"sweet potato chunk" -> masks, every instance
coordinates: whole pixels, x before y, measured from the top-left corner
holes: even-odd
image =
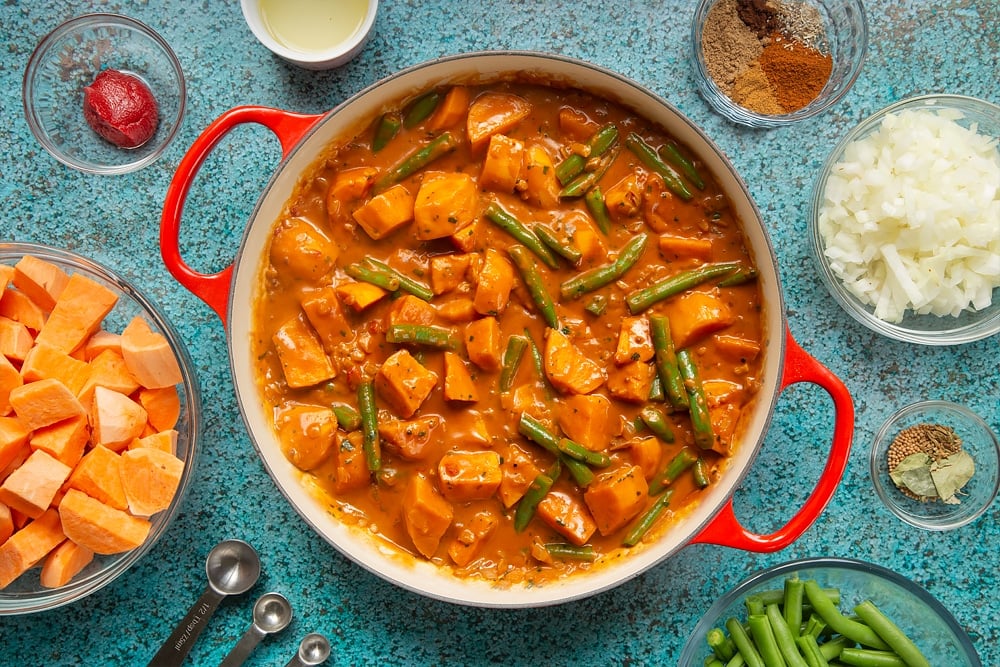
[[[498,251],[489,247],[485,252],[477,274],[473,305],[477,312],[484,315],[498,315],[506,308],[515,279],[514,270],[509,261]]]
[[[371,479],[364,453],[361,432],[357,431],[348,434],[338,431],[335,436],[335,445],[333,449],[334,465],[334,490],[338,493],[342,493],[367,486]]]
[[[436,428],[440,425],[441,421],[437,415],[427,415],[411,420],[397,420],[379,421],[378,432],[383,444],[397,453],[404,459],[412,461],[424,459],[427,455],[427,447]]]
[[[406,529],[418,552],[428,558],[433,557],[443,536],[450,526],[454,515],[453,506],[435,490],[432,483],[425,476],[417,475],[410,480],[406,491],[403,506],[403,516]]]
[[[598,394],[590,395],[572,395],[563,400],[557,416],[558,423],[565,436],[592,451],[601,451],[607,448],[610,438],[610,429],[611,419],[610,415],[611,403],[607,398]]]
[[[9,475],[0,487],[0,502],[35,519],[41,516],[52,502],[60,488],[70,474],[72,469],[45,452],[40,450],[35,450],[24,463]]]
[[[677,349],[686,348],[708,335],[727,327],[735,321],[735,316],[731,309],[718,294],[717,289],[710,292],[700,291],[690,291],[680,295],[667,304],[667,313],[670,319],[671,336]]]
[[[648,485],[642,468],[634,465],[620,468],[598,476],[588,487],[584,495],[584,499],[596,522],[597,528],[602,535],[610,535],[623,527],[643,510],[648,492]]]
[[[563,491],[553,490],[548,493],[539,504],[537,510],[537,516],[551,528],[564,537],[573,544],[581,546],[587,542],[596,530],[597,526],[588,509],[580,499]]]
[[[472,257],[469,253],[437,255],[430,260],[430,280],[432,291],[437,295],[443,294],[456,289],[466,280]]]
[[[337,428],[337,421],[332,411],[327,407],[299,404],[290,404],[278,410],[275,416],[275,429],[278,435],[280,446],[286,458],[300,470],[309,471],[323,463],[329,456],[335,440]]]
[[[622,365],[637,361],[648,362],[654,357],[654,351],[648,318],[643,317],[625,317],[621,320],[617,347],[614,356],[614,360],[617,364]]]
[[[435,321],[437,313],[434,307],[427,302],[411,294],[405,294],[392,303],[387,316],[387,325],[405,324],[420,325],[432,325]]]
[[[51,263],[30,255],[25,255],[15,264],[12,282],[16,287],[44,310],[51,311],[55,305],[56,301],[68,283],[70,277],[62,269]]]
[[[173,500],[180,482],[184,467],[184,462],[172,454],[155,448],[144,447],[129,450],[121,455],[121,477],[129,511],[133,516],[148,517],[168,508]]]
[[[47,588],[58,588],[68,583],[74,576],[80,572],[93,560],[94,552],[69,540],[65,540],[46,556],[40,575],[40,584]]]
[[[10,403],[17,415],[28,428],[34,430],[73,417],[85,414],[85,409],[73,393],[59,380],[51,378],[25,384],[12,390],[9,396]]]
[[[66,539],[60,524],[60,518],[56,511],[50,509],[15,533],[0,546],[0,589],[4,588],[38,562]]]
[[[476,452],[450,452],[439,460],[438,471],[442,495],[448,500],[454,502],[464,502],[489,498],[495,493],[502,479],[500,455],[493,451],[478,451]]]
[[[342,203],[353,201],[365,197],[374,184],[378,174],[378,169],[370,166],[357,167],[344,169],[337,172],[328,190],[327,199],[328,211],[335,212]]]
[[[0,317],[20,323],[28,329],[38,333],[44,325],[46,320],[45,311],[25,294],[9,287],[0,294]]]
[[[183,377],[176,357],[167,339],[163,334],[153,330],[142,317],[136,315],[123,330],[121,336],[122,357],[129,371],[143,387],[152,388],[167,387],[183,382]]]
[[[700,261],[709,261],[712,257],[712,244],[711,239],[705,238],[677,236],[669,234],[662,234],[659,238],[659,249],[664,258],[670,261],[675,261],[694,258]]]
[[[19,371],[3,354],[0,354],[0,417],[10,413],[12,408],[9,400],[10,392],[23,384],[23,380]]]
[[[120,510],[128,510],[128,504],[123,485],[122,458],[119,454],[101,445],[96,445],[84,456],[70,475],[67,484],[68,488],[74,488],[110,506]]]
[[[317,290],[309,292],[303,297],[300,304],[306,317],[319,338],[325,350],[330,354],[341,343],[351,340],[353,331],[344,314],[340,301],[337,296],[335,288],[331,286],[326,286]]]
[[[0,354],[10,360],[23,361],[31,351],[34,341],[28,326],[16,320],[0,316]]]
[[[588,358],[560,331],[551,328],[546,330],[546,338],[544,356],[544,366],[546,375],[556,388],[567,393],[586,394],[595,390],[605,382],[606,375],[604,370]]]
[[[502,348],[501,333],[498,320],[494,317],[484,317],[467,324],[465,331],[465,338],[466,350],[471,362],[480,368],[487,371],[495,371],[500,369],[502,361]]]
[[[437,132],[448,129],[461,122],[468,110],[471,98],[471,91],[466,86],[452,86],[442,99],[427,122],[427,129],[432,132]]]
[[[525,194],[528,202],[540,207],[550,209],[558,205],[561,186],[555,174],[555,165],[545,148],[536,144],[528,147],[525,153],[522,172],[525,183]]]
[[[521,174],[525,151],[523,142],[502,134],[493,134],[490,139],[479,180],[479,187],[484,190],[491,190],[498,192],[513,193]]]
[[[356,312],[360,312],[375,304],[387,295],[386,291],[375,285],[363,282],[345,282],[337,285],[334,290],[341,302]]]
[[[363,205],[354,211],[353,216],[358,223],[371,238],[377,240],[387,236],[397,229],[413,220],[414,214],[414,196],[401,184],[392,187],[370,199]]]
[[[480,95],[472,102],[467,116],[466,127],[468,138],[474,150],[486,145],[487,140],[494,134],[508,132],[531,113],[531,104],[523,98],[513,94],[498,92],[487,92]]]
[[[62,351],[45,343],[39,343],[33,347],[25,357],[20,371],[24,382],[32,382],[43,379],[52,378],[60,380],[72,393],[77,394],[81,391],[91,375],[91,367],[87,362],[76,359]]]
[[[132,516],[125,512],[111,507],[76,489],[69,489],[59,504],[59,517],[66,537],[98,554],[106,555],[124,552],[136,548],[144,542],[151,528],[150,520]]]
[[[428,396],[438,382],[438,376],[424,367],[406,350],[399,350],[388,358],[379,369],[375,378],[375,386],[380,396],[387,401],[397,414],[405,418],[412,416]]]
[[[424,178],[416,197],[413,208],[414,232],[415,239],[430,240],[451,236],[472,222],[476,216],[478,199],[478,190],[472,177],[464,173],[457,172],[436,174]]]
[[[607,390],[613,397],[623,401],[635,403],[644,403],[648,398],[656,371],[652,364],[639,361],[635,361],[624,366],[612,368],[609,373],[606,386]]]
[[[81,415],[35,430],[30,437],[30,444],[32,449],[44,451],[68,466],[72,467],[78,464],[90,439],[90,428],[88,420],[85,416]]]
[[[744,363],[755,359],[761,350],[761,345],[756,341],[739,336],[729,335],[718,335],[716,338],[717,345],[720,351],[724,353],[732,359]]]
[[[441,319],[445,320],[451,323],[460,324],[471,322],[477,318],[478,314],[475,310],[472,300],[467,298],[456,298],[437,305],[437,312]]]
[[[14,531],[14,523],[11,509],[0,501],[0,545],[7,541]]]
[[[516,445],[511,445],[508,450],[501,466],[502,479],[498,488],[499,496],[505,507],[511,508],[527,491],[534,479],[541,473],[541,469],[537,466],[534,459],[522,449]]]
[[[177,430],[170,429],[150,434],[134,440],[129,444],[128,449],[134,449],[144,447],[148,447],[171,453],[175,453],[178,434]]]
[[[286,273],[301,281],[317,283],[334,269],[339,254],[337,246],[318,228],[308,220],[301,218],[287,218],[278,223],[273,230],[269,250],[269,258],[272,265],[281,272]]]
[[[629,451],[633,461],[643,472],[644,477],[648,481],[657,473],[662,455],[662,446],[656,437],[642,437],[633,439],[629,444]]]
[[[294,388],[299,388],[313,386],[336,376],[336,371],[325,351],[318,336],[301,314],[287,321],[275,333],[272,339],[277,354],[288,386]]]
[[[479,393],[466,365],[460,356],[452,352],[444,352],[445,369],[444,392],[445,400],[460,402],[474,402],[479,400]]]
[[[94,388],[100,386],[128,395],[136,391],[140,386],[134,375],[129,371],[128,367],[120,353],[110,349],[106,349],[101,352],[88,363],[89,367],[88,376],[83,386],[77,393],[81,401],[85,405],[89,404],[92,400]]]
[[[101,387],[95,387],[91,419],[93,428],[92,436],[95,443],[103,445],[116,452],[126,448],[134,439],[143,435],[147,422],[147,414],[143,407],[124,394]]]
[[[71,353],[83,344],[87,338],[99,329],[103,320],[118,302],[118,296],[113,291],[77,272],[70,277],[44,324],[35,339],[36,343],[47,343],[67,353]]]
[[[5,469],[28,444],[32,431],[24,422],[17,417],[0,417],[0,470]]]
[[[484,510],[475,514],[469,521],[457,526],[458,530],[457,538],[448,546],[448,553],[453,562],[460,567],[465,567],[474,559],[480,548],[491,536],[499,524],[499,519],[492,511]]]
[[[142,388],[138,394],[138,402],[146,410],[148,422],[151,428],[158,432],[166,431],[175,428],[180,415],[180,397],[176,386],[158,388]]]
[[[623,222],[638,215],[640,211],[643,197],[642,182],[637,172],[630,172],[629,174],[610,187],[605,192],[605,202],[609,213],[613,220]]]

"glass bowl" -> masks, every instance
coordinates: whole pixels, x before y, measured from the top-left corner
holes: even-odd
[[[705,23],[710,11],[720,0],[700,0],[694,12],[691,31],[692,57],[699,91],[715,110],[730,121],[755,128],[775,128],[791,124],[820,114],[842,99],[854,83],[860,73],[867,53],[868,31],[866,14],[861,0],[797,0],[816,9],[822,18],[826,34],[825,44],[832,58],[832,73],[817,98],[804,107],[793,112],[780,114],[761,114],[742,106],[728,96],[710,74],[702,47]]]
[[[169,45],[153,30],[139,21],[119,15],[99,13],[75,17],[57,27],[42,40],[31,55],[23,78],[23,104],[29,127],[42,146],[60,162],[83,172],[95,174],[118,174],[137,170],[152,163],[161,156],[179,129],[186,104],[185,78],[180,63]],[[149,87],[159,106],[159,123],[154,135],[140,147],[129,149],[117,147],[94,132],[83,117],[83,89],[94,81],[98,73],[107,69],[115,69],[138,76]]]
[[[877,316],[874,306],[865,303],[847,288],[832,266],[827,254],[821,219],[821,211],[826,200],[826,190],[838,167],[851,145],[879,130],[887,116],[908,110],[927,109],[950,115],[961,115],[954,121],[966,128],[975,125],[981,134],[1000,139],[1000,106],[976,98],[954,95],[926,95],[899,101],[877,112],[852,129],[832,151],[815,183],[812,197],[810,219],[811,252],[822,280],[834,298],[850,316],[873,331],[896,340],[927,345],[954,345],[982,339],[1000,332],[1000,287],[993,288],[991,305],[976,311],[966,309],[957,316],[940,316],[932,314],[920,314],[908,309],[900,322],[890,322]]]
[[[865,600],[870,600],[910,637],[932,665],[954,667],[982,667],[982,663],[969,637],[949,611],[922,587],[895,572],[880,566],[857,560],[826,557],[797,560],[770,567],[751,576],[718,599],[699,620],[682,650],[678,667],[700,667],[710,651],[705,636],[710,629],[723,627],[727,618],[734,617],[746,620],[745,598],[752,593],[781,589],[785,578],[796,574],[802,580],[815,579],[821,586],[840,589],[840,609],[845,612]]]
[[[876,434],[870,454],[870,473],[877,495],[887,508],[906,523],[929,531],[944,531],[967,524],[985,512],[996,497],[1000,483],[998,468],[1000,464],[1000,442],[984,420],[964,406],[945,401],[932,400],[914,403],[899,410],[889,417]],[[960,504],[950,504],[939,501],[922,501],[911,498],[899,490],[888,474],[887,451],[894,438],[904,429],[922,423],[940,424],[951,427],[962,440],[962,447],[974,460],[976,469],[972,477],[959,494]]]
[[[40,568],[36,567],[29,570],[0,592],[0,616],[32,613],[51,609],[75,602],[108,585],[148,553],[165,531],[179,511],[195,466],[200,426],[200,392],[192,361],[179,335],[152,302],[130,283],[110,270],[84,257],[68,251],[30,243],[0,243],[0,263],[13,267],[24,255],[30,255],[55,265],[68,274],[80,274],[110,289],[120,297],[116,305],[104,322],[104,329],[120,333],[134,316],[141,315],[154,331],[162,333],[167,339],[180,367],[183,383],[177,386],[180,398],[180,414],[175,427],[177,434],[175,453],[185,464],[178,488],[169,507],[151,517],[151,529],[144,543],[131,551],[107,556],[98,555],[66,585],[56,588],[44,588],[40,582]]]

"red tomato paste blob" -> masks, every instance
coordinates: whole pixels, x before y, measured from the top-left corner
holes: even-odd
[[[158,104],[149,87],[140,79],[133,75],[110,69],[100,72],[92,84],[84,88],[84,115],[89,126],[99,135],[116,146],[124,148],[137,148],[149,140],[155,132],[159,121]]]

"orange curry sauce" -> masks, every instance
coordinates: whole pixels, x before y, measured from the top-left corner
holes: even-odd
[[[672,481],[668,508],[635,548],[663,533],[672,517],[699,500],[701,486],[714,480],[731,448],[736,419],[757,390],[762,360],[761,292],[756,280],[729,280],[734,269],[631,314],[625,302],[628,294],[686,270],[727,261],[752,269],[739,224],[715,181],[702,169],[703,189],[682,178],[693,197],[677,197],[625,142],[633,132],[656,150],[672,141],[662,130],[619,106],[577,90],[519,82],[438,90],[440,100],[431,115],[401,129],[375,153],[372,147],[377,125],[332,147],[305,177],[275,226],[252,320],[258,383],[283,450],[340,519],[372,532],[403,551],[466,575],[504,582],[542,582],[626,553],[625,538],[657,499],[648,489],[681,450],[699,460]],[[667,316],[675,350],[685,350],[697,369],[711,418],[711,442],[696,442],[690,412],[657,395],[658,373],[649,331],[650,316]],[[576,261],[559,257],[553,270],[536,253],[526,252],[556,307],[557,331],[547,325],[508,249],[521,243],[486,216],[496,205],[532,230],[542,228],[582,256]],[[608,234],[601,231],[582,196],[561,197],[556,167],[573,152],[586,154],[589,138],[609,123],[617,127],[618,138],[602,157],[611,164],[597,182],[612,218]],[[566,461],[519,433],[522,412],[534,418],[553,434],[608,457],[588,467],[595,478],[583,489]],[[637,262],[609,284],[578,296],[561,294],[560,285],[585,271],[613,263],[625,244],[642,233],[648,240]],[[362,429],[348,418],[339,426],[331,406],[359,408],[359,385],[373,381],[378,428],[378,471],[371,471]],[[380,290],[347,275],[350,267],[378,268],[366,258],[380,260],[434,293],[428,302],[401,289]],[[393,167],[446,131],[457,146],[401,179],[386,177]],[[393,324],[433,326],[446,334],[443,346],[386,341]],[[530,337],[538,356],[529,344],[506,392],[499,387],[505,353],[511,336]],[[519,532],[514,525],[520,502],[542,475],[559,475]],[[674,434],[672,443],[655,436],[638,415],[647,405],[660,409]],[[601,167],[601,157],[586,156],[584,173]]]

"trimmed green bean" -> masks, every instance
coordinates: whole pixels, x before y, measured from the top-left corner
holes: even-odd
[[[674,491],[673,489],[666,489],[645,511],[625,536],[623,544],[628,547],[632,547],[639,543],[645,535],[653,526],[661,515],[668,507]]]
[[[560,452],[571,458],[595,467],[603,468],[611,465],[611,460],[609,456],[601,452],[592,451],[573,441],[567,438],[559,438],[557,441],[557,446]]]
[[[671,337],[668,317],[661,315],[649,315],[651,337],[654,348],[657,373],[664,386],[664,390],[671,404],[676,408],[687,409],[689,405],[689,400],[677,362],[676,352]]]
[[[499,388],[501,392],[509,391],[515,378],[522,357],[528,345],[528,341],[523,336],[513,335],[508,340],[503,359],[501,373],[499,381]]]
[[[692,468],[692,472],[696,488],[703,489],[710,485],[711,481],[706,461],[703,457],[699,457],[696,461]]]
[[[532,252],[539,257],[545,265],[554,270],[559,268],[558,260],[549,248],[540,240],[538,236],[512,215],[503,209],[496,201],[489,203],[484,212],[486,218],[515,238]]]
[[[842,635],[818,645],[821,654],[828,662],[839,657],[843,649],[854,646],[854,642],[843,636]]]
[[[704,662],[704,667],[725,667],[725,663],[724,663],[715,656],[707,656]]]
[[[654,304],[714,278],[728,273],[740,267],[741,262],[730,262],[710,263],[697,268],[681,272],[644,288],[632,291],[626,297],[626,303],[631,314],[635,315],[645,310]]]
[[[398,133],[402,125],[402,122],[398,113],[387,113],[382,115],[377,123],[372,143],[372,152],[376,153],[383,149]]]
[[[429,91],[415,100],[410,106],[406,113],[403,123],[407,129],[412,129],[432,114],[438,105],[441,99],[441,94],[437,91]]]
[[[339,427],[345,431],[350,432],[358,430],[361,426],[361,418],[359,412],[351,406],[347,404],[336,404],[330,407],[337,420]]]
[[[784,588],[780,589],[772,589],[761,591],[756,593],[766,604],[775,603],[782,603],[784,599]],[[840,605],[840,591],[836,588],[821,588],[821,590],[830,600],[833,605]]]
[[[751,636],[763,660],[765,667],[788,667],[779,649],[772,629],[765,614],[750,614],[748,618],[748,624]]]
[[[549,554],[555,558],[566,560],[593,561],[598,557],[592,545],[586,545],[580,546],[564,543],[548,543],[543,546]]]
[[[540,349],[534,340],[529,330],[525,328],[523,334],[528,343],[528,350],[531,356],[535,372],[541,382],[546,386],[547,392],[550,387],[544,368],[544,360]]]
[[[343,267],[346,274],[356,280],[375,285],[387,291],[394,292],[400,288],[400,282],[396,277],[381,271],[369,268],[360,264],[354,263]]]
[[[838,659],[845,664],[857,667],[908,667],[907,662],[891,651],[856,648],[844,648]]]
[[[696,366],[691,357],[690,351],[685,349],[677,352],[678,365],[689,398],[689,414],[692,424],[695,443],[702,449],[711,449],[715,444],[715,434],[710,419],[706,394]]]
[[[429,325],[395,324],[389,326],[386,332],[386,341],[395,344],[417,344],[441,349],[454,350],[459,346],[459,336],[454,330],[442,327]]]
[[[598,294],[593,296],[584,307],[584,310],[593,315],[598,316],[602,315],[607,309],[608,300],[606,296]]]
[[[640,160],[644,165],[661,176],[669,190],[687,202],[694,196],[683,182],[675,170],[664,162],[652,147],[636,133],[632,132],[626,139],[625,144]]]
[[[539,504],[552,487],[554,480],[545,473],[540,473],[533,481],[518,503],[515,511],[514,524],[515,531],[519,533],[525,529],[535,514]]]
[[[565,299],[574,299],[605,286],[617,280],[636,264],[646,247],[648,240],[648,235],[641,233],[628,241],[619,252],[617,258],[613,262],[581,273],[563,282],[560,287],[560,294]]]
[[[375,401],[374,383],[371,379],[361,383],[358,387],[358,402],[363,438],[363,448],[369,472],[373,474],[381,470],[381,450],[378,432],[378,419]]]
[[[721,628],[711,628],[706,635],[706,641],[716,657],[722,660],[730,660],[736,653],[736,648],[731,639],[725,633]]]
[[[684,156],[676,145],[672,143],[667,143],[661,147],[658,152],[660,157],[666,162],[680,169],[683,175],[699,190],[704,190],[705,186],[704,180],[691,160]]]
[[[848,618],[842,614],[823,592],[816,580],[806,580],[804,584],[804,592],[816,614],[820,616],[828,626],[841,635],[856,642],[872,648],[885,650],[890,647],[868,626]]]
[[[675,437],[670,425],[662,411],[653,406],[645,406],[638,415],[648,429],[662,441],[666,443],[670,443],[674,442]]]
[[[737,618],[732,617],[727,620],[725,624],[731,638],[736,646],[739,653],[744,659],[747,667],[766,667],[761,655],[743,626]]]
[[[827,628],[827,624],[818,616],[816,614],[810,613],[809,617],[804,626],[804,633],[812,636],[818,639]]]
[[[598,129],[587,141],[587,155],[582,155],[574,152],[555,166],[555,173],[560,183],[564,186],[584,170],[588,160],[602,155],[618,139],[618,129],[614,124],[610,123]]]
[[[829,663],[823,655],[820,649],[815,637],[809,634],[804,634],[795,638],[795,643],[805,660],[808,667],[829,667]]]
[[[422,147],[412,152],[406,156],[395,165],[387,170],[376,182],[374,186],[374,192],[380,192],[400,182],[437,159],[454,150],[461,143],[456,136],[449,132],[444,132]]]
[[[738,651],[731,660],[727,662],[725,667],[743,667],[747,664],[745,659]]]
[[[566,455],[559,449],[559,439],[546,428],[544,424],[526,413],[522,413],[518,425],[518,430],[520,434],[539,445],[551,453],[559,457],[562,463],[567,469],[578,486],[586,488],[593,481],[594,477],[593,471],[583,462]]]
[[[730,274],[721,279],[717,284],[720,287],[730,287],[744,284],[752,280],[756,279],[758,275],[758,271],[752,267],[742,266]]]
[[[762,599],[758,595],[751,594],[744,598],[744,603],[749,615],[763,615],[765,612],[765,605]]]
[[[562,198],[573,198],[582,196],[600,181],[600,180],[617,157],[620,152],[620,147],[616,147],[607,154],[600,158],[595,169],[580,174],[560,191],[559,196]]]
[[[793,636],[797,637],[800,633],[800,628],[802,624],[803,589],[803,581],[796,576],[786,578],[784,582],[782,607],[782,614],[785,621]]]
[[[653,379],[650,385],[650,389],[647,398],[649,401],[664,402],[666,399],[663,389],[663,385],[658,374],[654,374]]]
[[[572,264],[576,265],[582,260],[582,252],[568,241],[561,240],[547,228],[540,224],[533,226],[532,230],[545,245],[556,254],[562,257]]]
[[[611,229],[612,223],[608,209],[602,192],[599,186],[596,185],[585,194],[584,200],[586,206],[598,227],[603,234],[608,235]]]
[[[595,475],[589,466],[583,462],[561,454],[561,460],[563,464],[567,469],[577,485],[582,488],[586,488],[593,482]]]
[[[426,285],[407,276],[392,267],[383,261],[370,257],[366,257],[364,261],[368,266],[389,276],[398,281],[399,285],[398,289],[409,293],[425,301],[431,301],[434,296],[432,289]]]
[[[854,607],[855,614],[869,627],[906,663],[907,667],[930,667],[929,662],[916,645],[898,626],[881,612],[873,602],[867,600]]]
[[[520,245],[511,245],[507,250],[540,314],[550,328],[559,329],[559,324],[555,304],[548,292],[544,280],[526,248]]]
[[[799,651],[795,643],[795,636],[786,622],[782,611],[777,604],[766,605],[765,613],[780,652],[788,667],[809,667]]]
[[[657,495],[660,491],[668,486],[680,476],[684,471],[693,466],[698,457],[687,447],[683,447],[674,456],[667,465],[666,469],[653,478],[649,484],[649,495]]]

